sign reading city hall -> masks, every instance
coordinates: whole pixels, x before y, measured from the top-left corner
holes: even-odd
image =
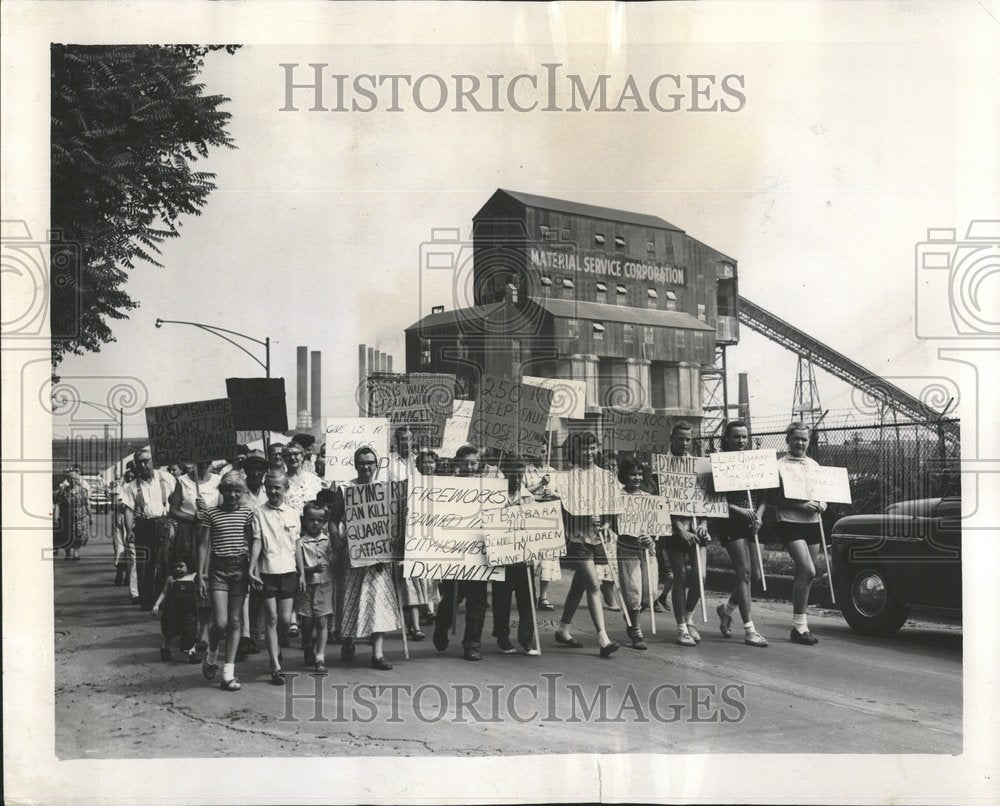
[[[686,285],[686,276],[684,267],[651,261],[595,255],[582,255],[571,252],[531,248],[529,257],[532,266],[539,269],[552,270],[580,271],[589,274],[642,281],[652,281],[660,284],[677,285]]]

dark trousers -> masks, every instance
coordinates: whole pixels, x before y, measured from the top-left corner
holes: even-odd
[[[506,566],[506,582],[492,582],[493,636],[497,638],[510,637],[510,614],[512,597],[516,594],[517,599],[518,617],[517,641],[523,645],[532,642],[534,635],[534,627],[528,579],[528,575],[532,571],[524,564]]]
[[[157,567],[160,550],[161,537],[167,527],[166,518],[155,518],[153,519],[137,519],[134,524],[136,559],[136,570],[140,605],[145,609],[151,608],[159,593],[157,589]],[[164,580],[159,580],[161,589]]]
[[[440,636],[445,636],[450,629],[455,615],[453,609],[455,605],[455,591],[457,586],[458,602],[464,599],[466,604],[465,623],[462,645],[465,650],[476,650],[480,648],[482,631],[484,626],[487,601],[487,583],[483,581],[463,581],[445,580],[440,583],[441,600],[435,620],[435,633]]]

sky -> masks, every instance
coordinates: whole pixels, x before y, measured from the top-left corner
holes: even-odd
[[[113,327],[117,341],[90,355],[66,358],[59,372],[88,398],[121,375],[152,405],[225,396],[225,377],[258,375],[259,366],[226,342],[185,326],[153,327],[156,317],[206,322],[272,340],[272,375],[286,378],[290,423],[294,422],[296,345],[323,351],[323,414],[353,416],[359,342],[392,353],[397,370],[404,364],[404,329],[439,304],[456,307],[447,279],[420,272],[420,249],[436,228],[457,228],[468,238],[473,214],[500,187],[657,215],[738,261],[741,294],[916,395],[931,376],[955,374],[936,359],[938,344],[915,336],[916,286],[939,297],[937,314],[944,313],[943,291],[915,273],[915,248],[930,227],[958,227],[996,206],[995,167],[970,145],[990,120],[953,90],[969,68],[956,51],[926,46],[935,36],[933,20],[929,17],[902,25],[894,41],[846,39],[825,28],[827,41],[679,41],[675,30],[661,41],[630,42],[628,30],[610,34],[618,43],[395,45],[248,45],[233,55],[211,54],[202,76],[208,92],[228,96],[236,151],[215,151],[197,166],[218,176],[202,216],[184,219],[181,238],[163,245],[162,268],[138,266],[127,289],[142,306]],[[604,72],[616,88],[632,73],[641,88],[659,73],[743,75],[747,102],[740,112],[457,112],[386,111],[386,92],[374,112],[309,112],[310,92],[295,95],[300,111],[284,111],[284,63],[297,63],[296,82],[310,79],[309,62],[328,63],[325,74],[542,74],[541,64],[554,61],[591,82]],[[740,344],[728,352],[731,400],[736,398],[737,372],[747,371],[756,429],[780,429],[790,412],[797,357],[744,327]],[[821,403],[834,417],[871,414],[848,386],[817,369]],[[141,435],[144,424],[140,412],[127,418],[127,432]]]

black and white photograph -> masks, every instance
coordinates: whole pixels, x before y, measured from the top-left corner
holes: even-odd
[[[996,627],[1000,361],[1000,125],[996,76],[1000,12],[997,2],[373,3],[11,2],[3,4],[2,276],[4,789],[9,802],[313,802],[984,803],[1000,798]]]

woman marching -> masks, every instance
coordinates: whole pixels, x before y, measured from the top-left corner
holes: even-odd
[[[60,541],[56,548],[64,548],[66,560],[80,560],[79,550],[88,543],[93,522],[93,518],[88,488],[83,485],[78,467],[75,466],[69,470],[65,484],[57,490],[55,498],[58,506],[60,530]]]
[[[402,629],[396,587],[391,564],[387,562],[358,568],[351,567],[348,551],[342,550],[342,610],[340,614],[340,632],[343,639],[341,658],[345,661],[352,661],[355,653],[354,639],[370,637],[372,647],[371,668],[378,670],[392,670],[392,665],[387,662],[383,653],[383,641],[384,633]],[[361,447],[354,453],[354,461],[357,477],[338,488],[339,498],[343,500],[344,488],[373,483],[379,458],[371,448]],[[337,517],[342,518],[344,507],[342,500],[337,509]],[[346,541],[342,531],[336,538],[342,547]]]
[[[644,604],[648,604],[651,598],[650,588],[646,581],[645,570],[649,567],[647,556],[655,550],[657,537],[645,534],[637,535],[623,534],[619,528],[617,547],[618,568],[621,593],[627,608],[627,633],[631,641],[631,647],[638,650],[648,649],[639,624],[639,616]],[[642,489],[644,474],[643,464],[633,457],[621,460],[617,475],[625,495],[649,496],[648,492]],[[622,522],[619,515],[618,524]]]
[[[811,587],[816,574],[815,565],[821,542],[820,522],[821,514],[826,508],[825,502],[796,500],[785,498],[783,486],[768,492],[766,503],[775,507],[775,526],[777,535],[784,545],[795,565],[793,588],[793,615],[790,639],[793,643],[814,646],[819,641],[809,631],[807,619],[807,609]],[[786,430],[786,442],[789,452],[778,461],[779,467],[783,464],[816,465],[814,460],[805,455],[810,439],[810,428],[803,422],[793,422]]]
[[[733,491],[727,493],[729,519],[716,519],[714,526],[715,535],[728,553],[736,576],[736,584],[727,602],[718,606],[716,610],[720,620],[720,633],[727,638],[731,637],[733,614],[738,607],[743,624],[745,644],[757,647],[767,647],[769,642],[756,630],[751,617],[751,575],[756,581],[760,579],[754,536],[760,525],[760,520],[749,497],[749,491]],[[723,451],[744,451],[750,443],[747,425],[740,421],[729,421],[725,427],[721,442]]]
[[[573,648],[580,648],[584,645],[570,634],[572,620],[583,596],[587,596],[588,608],[596,631],[602,659],[610,657],[620,646],[606,634],[600,581],[596,566],[608,564],[603,545],[603,537],[611,531],[611,517],[607,515],[570,515],[564,509],[564,520],[566,527],[568,561],[575,565],[575,570],[565,602],[560,624],[555,634],[556,643]],[[567,460],[571,466],[566,484],[602,498],[605,492],[614,493],[614,477],[594,463],[600,447],[594,432],[577,432],[570,435],[566,443]]]

